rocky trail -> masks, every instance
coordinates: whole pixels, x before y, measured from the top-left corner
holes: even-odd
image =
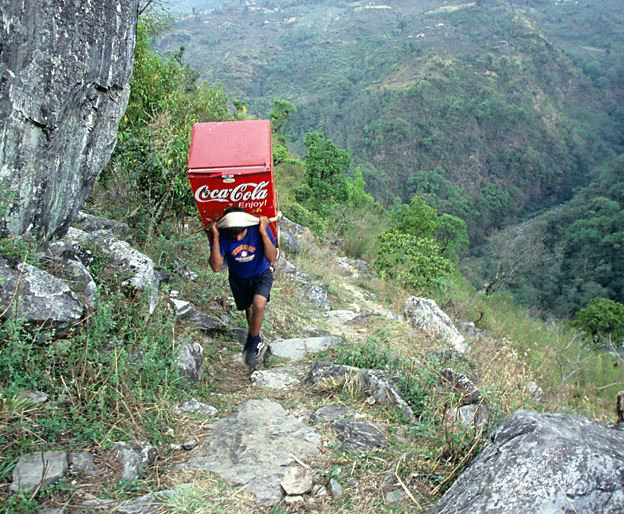
[[[272,356],[250,375],[245,368],[239,354],[233,355],[214,378],[218,395],[222,395],[232,412],[209,427],[197,438],[197,445],[188,459],[173,466],[176,473],[207,471],[216,474],[235,489],[245,509],[261,511],[279,502],[308,509],[334,511],[346,485],[319,475],[318,470],[331,469],[331,448],[337,446],[353,451],[367,450],[385,445],[386,429],[361,409],[346,408],[321,395],[311,401],[317,381],[312,373],[319,354],[339,346],[344,339],[363,341],[367,338],[366,320],[376,316],[395,321],[399,318],[374,300],[371,293],[362,290],[354,283],[362,276],[346,258],[339,263],[344,272],[344,280],[340,285],[353,299],[348,309],[320,311],[312,322],[318,332],[327,335],[273,340],[270,345]],[[390,498],[403,498],[405,493],[396,491]]]
[[[198,398],[178,402],[167,436],[178,442],[154,446],[139,439],[115,443],[107,450],[47,451],[23,454],[13,470],[10,491],[36,495],[38,489],[70,478],[75,489],[68,501],[49,504],[40,513],[105,511],[137,514],[179,512],[406,512],[439,511],[484,512],[494,505],[497,512],[531,511],[535,505],[564,510],[618,512],[624,507],[624,488],[613,477],[624,472],[623,431],[573,416],[519,411],[500,424],[480,454],[475,454],[497,413],[490,412],[491,395],[480,390],[478,383],[449,367],[428,368],[425,395],[432,395],[434,412],[426,419],[403,397],[397,370],[385,369],[383,360],[368,368],[344,364],[344,352],[364,352],[381,331],[385,338],[376,349],[393,354],[401,348],[389,344],[405,339],[414,368],[427,368],[426,355],[434,355],[442,362],[462,362],[482,380],[513,377],[512,388],[523,387],[537,402],[542,391],[513,370],[499,367],[500,342],[469,324],[463,324],[463,335],[431,299],[411,297],[403,301],[402,312],[392,312],[369,286],[374,279],[363,262],[340,257],[324,265],[329,284],[282,258],[276,272],[275,302],[270,305],[272,333],[265,334],[273,354],[251,374],[240,356],[240,329],[235,328],[230,317],[203,311],[176,291],[154,296],[160,278],[151,260],[102,227],[103,220],[89,217],[91,225],[72,230],[51,248],[60,261],[85,277],[82,292],[89,292],[89,272],[77,266],[75,253],[85,241],[110,255],[138,289],[145,288],[154,303],[166,301],[184,335],[186,326],[194,336],[173,337],[172,348],[178,352],[177,365]],[[475,439],[449,463],[443,482],[436,488],[422,470],[446,465],[439,456],[417,457],[422,448],[448,433]],[[56,294],[38,285],[43,279],[32,268],[20,276],[33,300],[26,305],[41,318],[36,308],[62,309],[67,297],[87,302],[86,295]],[[149,494],[106,494],[118,481],[143,485]],[[432,500],[451,477],[454,483],[433,507]],[[304,316],[290,318],[288,308],[307,305]],[[190,281],[198,280],[195,273],[181,266],[179,273]],[[29,401],[45,404],[47,397],[30,391]],[[457,470],[468,457],[475,461],[461,476]],[[530,477],[533,489],[526,495],[523,484],[523,477]],[[55,323],[62,328],[67,321],[60,317]],[[470,362],[479,362],[482,369],[470,368]],[[438,448],[449,452],[448,442]]]

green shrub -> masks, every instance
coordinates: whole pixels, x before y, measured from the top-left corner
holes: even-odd
[[[572,324],[576,327],[591,335],[596,340],[600,340],[609,338],[617,343],[624,338],[624,304],[619,303],[606,298],[593,298],[586,307],[577,312],[576,319]]]
[[[382,233],[379,237],[378,255],[374,263],[374,269],[382,279],[396,280],[407,288],[423,291],[430,291],[440,285],[442,279],[450,273],[453,269],[451,261],[441,255],[441,249],[437,242],[431,238],[425,237],[421,238],[395,230],[389,230]]]
[[[284,215],[289,219],[294,222],[309,228],[317,235],[323,235],[326,228],[326,223],[319,215],[310,211],[299,203],[291,202],[280,207]]]

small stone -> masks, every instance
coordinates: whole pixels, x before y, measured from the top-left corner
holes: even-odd
[[[156,493],[157,494],[147,494],[143,496],[124,501],[118,504],[114,509],[114,511],[122,514],[149,514],[157,512],[162,507],[162,503],[157,496],[165,497],[170,493],[167,491]]]
[[[154,447],[148,443],[133,443],[132,445],[124,442],[117,442],[112,447],[122,467],[122,480],[135,480],[144,472],[146,467],[152,464],[156,458],[156,451]]]
[[[371,406],[375,404],[376,403],[376,399],[372,396],[370,396],[366,399],[366,403]]]
[[[42,487],[54,483],[64,476],[68,467],[67,456],[65,452],[57,451],[49,451],[45,452],[36,452],[24,455],[19,460],[13,471],[13,481],[10,487],[10,491],[30,494],[40,486]]]
[[[203,377],[203,370],[204,350],[201,344],[194,342],[189,342],[181,347],[177,360],[177,364],[182,375],[193,382],[199,382]]]
[[[328,492],[326,487],[320,484],[318,484],[313,487],[312,491],[312,495],[315,496],[323,497],[328,495]]]
[[[404,308],[404,316],[413,326],[426,335],[435,339],[442,340],[451,346],[451,349],[461,354],[465,353],[469,348],[465,341],[465,339],[456,328],[450,319],[437,305],[434,300],[416,297],[410,297],[405,301]]]
[[[49,396],[45,393],[40,391],[28,390],[18,392],[17,396],[23,398],[27,398],[35,403],[40,404],[47,402]]]
[[[536,383],[532,381],[528,382],[527,381],[526,388],[527,390],[530,395],[534,400],[538,401],[542,398],[543,394],[543,391],[541,387]]]
[[[180,444],[176,444],[172,443],[170,444],[169,445],[169,449],[173,451],[179,451],[183,449],[183,446]]]
[[[194,413],[198,413],[207,415],[211,416],[215,416],[218,412],[216,408],[206,404],[202,403],[197,400],[193,398],[182,405],[178,412]]]
[[[363,414],[354,410],[339,406],[327,406],[318,409],[312,416],[313,420],[318,421],[326,421],[324,422],[333,421],[339,419],[353,419],[364,418]]]
[[[327,337],[313,337],[309,338],[279,339],[270,343],[271,352],[274,356],[287,358],[293,360],[299,360],[303,359],[308,355],[326,350],[333,346],[337,345],[341,340],[336,337],[331,336]]]
[[[398,484],[398,481],[393,471],[386,474],[380,486],[381,490],[386,493],[395,489]]]
[[[71,468],[87,476],[96,476],[100,475],[104,472],[94,464],[92,455],[89,452],[84,451],[80,452],[73,452],[69,454],[69,463]]]
[[[313,486],[313,476],[303,468],[299,467],[292,467],[285,475],[280,484],[287,495],[300,495],[309,492]]]
[[[357,484],[357,480],[354,478],[350,478],[346,481],[345,485],[348,487],[355,487]]]
[[[284,497],[284,501],[288,504],[293,504],[302,503],[305,501],[304,500],[303,496],[298,495],[294,496],[288,496]]]
[[[456,393],[462,395],[462,405],[465,405],[478,402],[481,397],[480,392],[473,382],[465,376],[456,372],[450,368],[445,368],[440,375],[442,375],[444,384],[448,386]]]
[[[332,497],[335,501],[337,501],[342,497],[343,493],[343,489],[340,483],[336,480],[332,478],[329,483],[329,491]]]
[[[343,448],[349,451],[353,451],[368,450],[377,447],[381,447],[385,445],[385,433],[381,425],[360,421],[355,421],[337,420],[332,423],[332,426],[342,444]]]
[[[386,494],[386,495],[385,499],[388,504],[400,502],[406,495],[404,491],[399,489],[397,489]]]
[[[255,387],[263,387],[271,389],[287,390],[298,384],[299,380],[293,376],[293,369],[289,367],[281,367],[263,370],[254,371],[251,376],[252,385]]]
[[[182,444],[182,448],[185,450],[189,451],[195,448],[198,444],[198,443],[197,439],[193,438],[186,441]]]

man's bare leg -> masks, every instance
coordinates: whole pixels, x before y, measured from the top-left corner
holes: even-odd
[[[248,332],[250,336],[254,337],[259,335],[262,327],[267,300],[264,296],[256,294],[254,296],[252,304],[247,311],[248,326],[249,328]]]

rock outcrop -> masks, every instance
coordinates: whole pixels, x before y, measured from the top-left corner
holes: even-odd
[[[23,319],[34,328],[50,329],[56,332],[57,336],[66,334],[82,317],[86,307],[71,290],[66,283],[44,271],[25,263],[16,264],[9,261],[0,256],[0,315],[7,317],[14,316]]]
[[[134,50],[138,0],[104,0],[96,2],[60,2],[52,0],[28,0],[21,2],[3,2],[0,30],[0,177],[0,204],[6,213],[0,221],[0,235],[32,233],[45,238],[64,234],[90,192],[97,177],[107,162],[115,146],[118,123],[127,105]]]
[[[296,361],[304,359],[306,356],[326,350],[333,346],[335,346],[339,343],[340,339],[331,335],[326,337],[295,338],[291,339],[277,339],[270,343],[270,347],[272,355],[285,358]]]
[[[492,435],[491,442],[443,496],[432,511],[438,513],[586,512],[616,513],[624,512],[624,432],[578,417],[562,414],[542,414],[521,410],[515,413]]]
[[[325,380],[348,379],[364,389],[373,398],[375,402],[394,404],[413,424],[417,421],[413,411],[407,403],[401,396],[395,384],[380,370],[374,370],[343,365],[331,364],[317,362],[312,366],[305,379],[305,382],[315,385],[320,384]]]
[[[149,257],[135,249],[128,243],[117,238],[109,230],[100,230],[89,233],[71,227],[64,240],[73,246],[77,251],[85,246],[92,246],[112,260],[110,264],[121,272],[127,272],[132,276],[122,284],[132,290],[140,290],[146,292],[149,296],[149,309],[150,315],[155,309],[159,300],[158,294],[160,279],[153,262]]]
[[[437,305],[433,300],[425,298],[413,297],[409,297],[406,301],[404,307],[404,316],[412,325],[425,335],[434,339],[443,341],[451,345],[451,349],[461,354],[467,351],[469,348],[465,342],[465,338],[461,335],[450,319]]]
[[[272,505],[279,502],[283,495],[281,484],[290,470],[298,466],[293,456],[303,461],[320,453],[320,435],[284,410],[278,403],[268,400],[250,400],[238,408],[236,412],[219,421],[210,427],[210,434],[202,447],[194,450],[195,456],[180,468],[214,472],[230,484],[236,486],[247,485],[247,489],[256,496],[258,502],[264,505]]]

